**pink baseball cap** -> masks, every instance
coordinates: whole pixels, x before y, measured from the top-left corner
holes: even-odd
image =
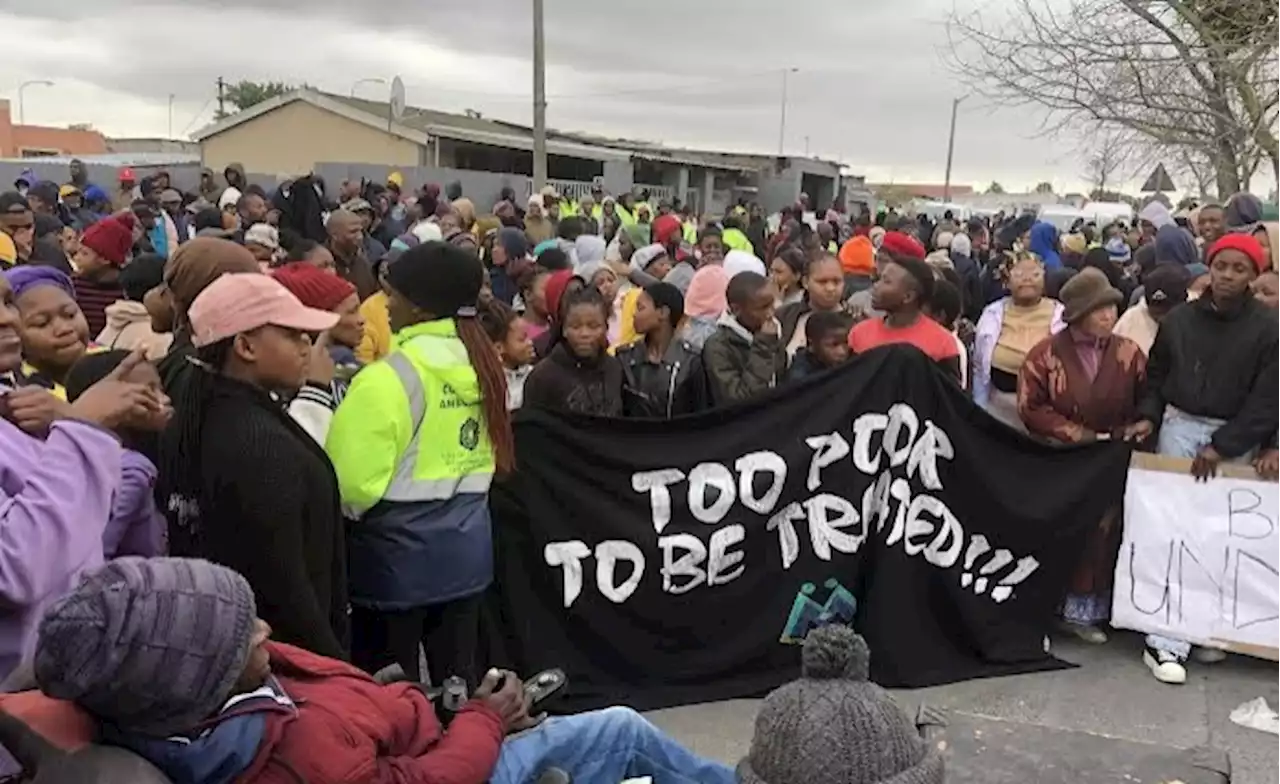
[[[338,321],[338,314],[305,307],[295,295],[270,276],[258,273],[229,273],[218,277],[197,296],[188,311],[194,346],[202,347],[269,325],[313,333],[318,333],[332,328]]]

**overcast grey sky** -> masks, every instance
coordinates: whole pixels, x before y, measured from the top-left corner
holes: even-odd
[[[942,182],[951,100],[961,89],[947,72],[938,48],[946,42],[944,22],[954,0],[764,2],[760,0],[646,0],[641,3],[592,0],[546,0],[548,121],[553,127],[714,149],[776,152],[783,68],[800,69],[790,75],[785,146],[787,153],[810,152],[842,160],[873,181]],[[275,0],[199,3],[174,0],[97,0],[67,3],[0,0],[0,46],[7,54],[0,90],[16,104],[18,84],[29,79],[52,79],[56,86],[26,88],[26,121],[54,126],[83,121],[115,136],[163,136],[169,131],[168,95],[174,95],[173,132],[181,137],[211,120],[216,78],[304,82],[345,95],[359,78],[403,76],[410,104],[455,111],[471,108],[501,120],[530,121],[531,0]],[[1049,179],[1061,191],[1084,188],[1082,155],[1071,140],[1046,138],[1038,117],[1025,111],[998,111],[974,97],[960,106],[953,181],[983,188],[994,179],[1013,192]],[[386,87],[363,83],[361,97],[384,98]]]

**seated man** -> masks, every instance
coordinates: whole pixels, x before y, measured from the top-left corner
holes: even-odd
[[[350,665],[269,640],[270,628],[257,617],[252,590],[240,574],[202,560],[122,558],[112,561],[52,607],[41,622],[34,661],[35,677],[46,696],[72,701],[100,723],[103,742],[131,749],[165,772],[175,784],[230,781],[285,784],[339,782],[402,784],[524,784],[552,767],[564,770],[579,784],[652,776],[656,782],[733,782],[731,769],[694,756],[631,710],[619,708],[538,722],[529,716],[522,683],[508,672],[500,688],[493,672],[444,732],[428,699],[414,683],[382,685]]]

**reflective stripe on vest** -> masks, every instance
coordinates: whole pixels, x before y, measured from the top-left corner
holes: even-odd
[[[433,478],[416,477],[423,434],[423,426],[428,412],[427,395],[418,369],[402,350],[391,354],[384,360],[395,372],[407,396],[413,424],[411,439],[396,468],[392,478],[383,496],[383,500],[394,502],[440,501],[450,499],[460,494],[474,494],[487,492],[493,475],[492,470],[468,472],[460,476]],[[486,449],[491,451],[486,434],[478,431],[477,436]],[[455,358],[442,356],[430,358],[448,362]]]

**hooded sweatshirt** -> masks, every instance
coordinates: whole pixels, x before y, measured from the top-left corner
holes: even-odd
[[[106,325],[96,338],[95,343],[105,349],[118,349],[132,351],[140,349],[144,351],[148,360],[157,361],[165,356],[173,340],[172,333],[156,333],[152,330],[150,317],[143,303],[127,300],[118,300],[105,308]]]
[[[565,342],[560,340],[552,349],[546,359],[535,366],[524,386],[524,406],[559,410],[601,416],[621,416],[623,412],[623,372],[619,360],[604,353],[594,359],[581,359],[572,354]]]
[[[121,482],[122,448],[114,435],[89,424],[67,419],[54,422],[44,440],[31,437],[6,420],[0,419],[0,525],[6,533],[7,546],[0,549],[0,600],[5,608],[0,615],[0,677],[7,676],[34,647],[37,625],[47,606],[72,589],[83,572],[102,566],[104,535]]]
[[[1057,248],[1058,230],[1051,224],[1045,221],[1041,221],[1034,224],[1030,231],[1029,250],[1043,260],[1047,272],[1063,267]]]

